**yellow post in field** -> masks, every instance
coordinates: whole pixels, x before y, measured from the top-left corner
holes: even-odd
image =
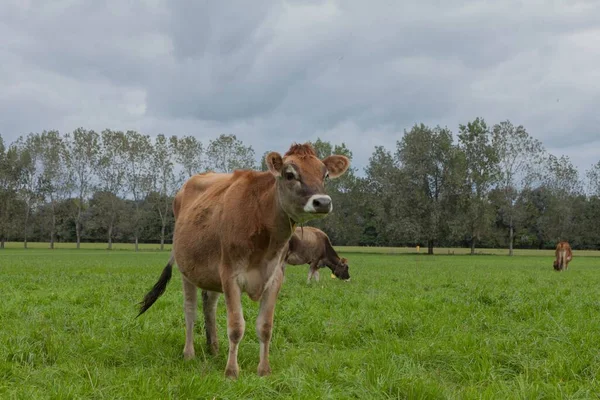
[[[418,244],[416,247],[417,254],[416,261],[416,265],[418,269],[419,260],[420,248],[420,247]]]

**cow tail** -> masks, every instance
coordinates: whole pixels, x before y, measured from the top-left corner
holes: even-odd
[[[138,304],[140,305],[139,314],[135,317],[137,318],[153,305],[156,300],[165,292],[167,285],[171,278],[172,274],[172,270],[174,262],[174,253],[172,252],[169,260],[167,264],[163,270],[158,280],[149,292],[145,296],[143,300]]]

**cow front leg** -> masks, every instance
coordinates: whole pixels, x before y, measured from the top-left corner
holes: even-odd
[[[319,272],[318,261],[315,261],[310,264],[310,266],[308,276],[307,283],[310,283],[310,280],[314,277],[317,282],[319,281]]]
[[[310,268],[308,271],[308,281],[309,283],[312,278],[315,278],[315,281],[319,282],[319,263],[318,261],[314,261],[310,264]]]
[[[193,332],[197,309],[197,287],[182,276],[184,297],[185,330],[185,344],[183,353],[184,359],[189,360],[195,358],[195,353],[193,341]]]
[[[282,283],[286,282],[285,281],[285,273],[286,263],[284,263],[286,262],[282,263],[281,267],[283,279],[282,277]]]
[[[260,307],[258,316],[256,322],[256,332],[260,342],[260,360],[257,370],[258,376],[265,376],[271,374],[271,369],[269,363],[269,350],[272,333],[275,305],[281,286],[283,278],[283,274],[280,270],[276,269],[275,274],[271,283],[264,291],[260,301]]]
[[[241,290],[238,284],[235,280],[231,279],[224,282],[223,286],[227,312],[227,332],[229,340],[229,351],[227,364],[225,372],[226,377],[236,379],[239,374],[239,367],[237,359],[238,349],[239,344],[243,337],[245,328],[245,323],[241,303]]]
[[[216,325],[216,313],[218,300],[220,293],[211,291],[202,290],[203,312],[204,316],[207,346],[210,353],[214,355],[218,354],[218,343]]]

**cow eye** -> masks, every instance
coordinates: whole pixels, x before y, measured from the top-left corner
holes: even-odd
[[[285,176],[286,178],[286,180],[290,181],[294,179],[295,179],[295,175],[291,172],[286,172]]]

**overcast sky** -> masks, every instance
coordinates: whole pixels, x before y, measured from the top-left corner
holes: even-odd
[[[318,137],[337,143],[345,141],[354,153],[354,165],[362,170],[376,145],[385,145],[390,151],[406,129],[419,122],[449,127],[456,135],[459,125],[480,116],[490,124],[509,119],[516,125],[521,124],[554,155],[568,155],[581,172],[600,159],[600,0],[458,1],[367,1],[363,0],[315,1],[85,0],[2,0],[0,7],[0,134],[9,142],[26,133],[52,129],[69,132],[80,126],[90,129],[138,130],[148,134],[191,134],[206,142],[221,133],[232,133],[254,148],[258,157],[266,150],[286,151],[292,141],[314,140]]]

